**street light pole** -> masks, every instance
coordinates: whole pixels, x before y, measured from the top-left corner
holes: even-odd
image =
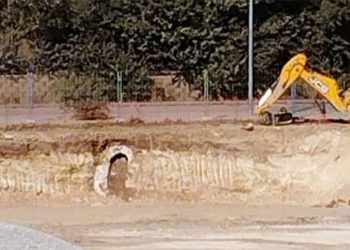
[[[250,114],[252,115],[254,114],[253,91],[253,73],[254,69],[253,60],[254,57],[253,52],[253,10],[254,0],[249,0],[249,49],[248,54],[249,58],[248,69],[249,74],[248,79],[248,92],[249,106]]]

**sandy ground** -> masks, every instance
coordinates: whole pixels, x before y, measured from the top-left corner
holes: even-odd
[[[89,249],[350,249],[350,224],[349,209],[350,173],[349,164],[350,128],[343,124],[307,124],[278,127],[255,126],[253,131],[242,130],[245,124],[220,121],[193,123],[176,122],[144,124],[137,119],[130,123],[105,122],[31,126],[27,125],[2,127],[0,131],[0,191],[0,221],[33,227]],[[135,160],[129,164],[129,175],[121,193],[116,197],[109,196],[105,198],[98,197],[91,188],[91,181],[99,154],[111,143],[128,145],[135,152]]]
[[[101,205],[97,206],[61,205],[38,206],[24,205],[13,207],[1,207],[0,212],[1,219],[10,222],[24,224],[59,237],[88,249],[350,249],[350,221],[348,208],[340,208],[332,209],[292,206],[250,206],[206,203],[198,204],[148,204],[130,203],[125,204]]]

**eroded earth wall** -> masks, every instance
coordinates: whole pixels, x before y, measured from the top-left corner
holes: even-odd
[[[70,133],[85,134],[85,137],[67,135],[67,128],[7,130],[3,131],[0,146],[1,157],[0,164],[0,193],[12,193],[22,194],[26,193],[77,196],[93,194],[93,178],[97,165],[103,161],[101,154],[112,145],[126,145],[133,150],[134,158],[128,165],[128,174],[124,184],[126,199],[139,199],[144,198],[174,200],[234,202],[256,204],[276,203],[316,205],[329,203],[332,199],[341,199],[347,202],[349,197],[350,184],[350,155],[347,150],[350,144],[350,133],[346,127],[341,126],[317,125],[293,126],[282,128],[257,127],[253,132],[242,131],[238,125],[224,124],[219,126],[213,125],[185,125],[158,125],[133,128],[108,126],[100,133],[91,133],[97,129],[73,128]],[[133,136],[127,134],[128,130],[134,130]],[[185,136],[190,132],[193,136]],[[117,133],[118,129],[125,132]]]

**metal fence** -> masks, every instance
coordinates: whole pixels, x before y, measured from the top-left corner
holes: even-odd
[[[171,80],[173,76],[169,75],[156,78],[153,84],[158,84],[158,88],[152,88],[152,99],[146,102],[142,101],[138,102],[125,100],[123,97],[123,90],[122,81],[118,80],[114,89],[108,91],[115,91],[116,100],[110,100],[107,102],[109,109],[109,115],[110,119],[118,121],[126,121],[137,119],[147,122],[174,121],[180,120],[189,122],[193,121],[247,119],[252,119],[248,100],[213,100],[210,85],[210,77],[206,72],[204,75],[202,89],[194,95],[186,85],[176,84]],[[8,124],[32,122],[38,123],[57,122],[71,122],[76,119],[75,114],[76,109],[60,98],[56,90],[57,79],[52,76],[38,76],[31,72],[27,75],[19,76],[0,76],[1,85],[0,90],[1,99],[0,104],[0,124]],[[304,116],[314,117],[320,114],[311,100],[297,99],[295,97],[296,90],[294,88],[294,98],[282,100],[275,107],[285,106],[292,111]],[[81,93],[81,101],[86,102],[86,93]],[[161,99],[164,95],[168,97],[168,100]],[[257,78],[257,82],[264,80]],[[86,92],[90,92],[87,88]]]
[[[208,76],[203,83],[203,91],[190,91],[187,86],[171,85],[169,81],[171,76],[159,76],[155,79],[158,83],[158,87],[152,89],[152,99],[148,101],[134,101],[125,100],[123,90],[122,82],[118,81],[115,88],[109,91],[115,91],[117,99],[108,101],[109,113],[110,118],[120,121],[125,121],[136,119],[153,122],[168,120],[195,121],[215,119],[231,119],[244,118],[249,115],[248,101],[214,100],[211,97]],[[74,120],[76,109],[70,105],[70,101],[62,101],[55,90],[55,85],[57,82],[54,77],[46,76],[37,76],[30,73],[26,76],[0,76],[0,93],[1,97],[0,104],[0,124],[10,124],[28,122],[44,123],[47,122],[68,122]],[[79,95],[82,102],[89,102],[86,98],[86,93],[79,93],[75,101],[79,101]],[[87,88],[86,92],[90,92]],[[196,93],[195,97],[192,93]]]

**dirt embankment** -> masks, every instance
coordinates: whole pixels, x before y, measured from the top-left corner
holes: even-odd
[[[303,125],[274,128],[270,127],[257,127],[251,132],[242,130],[240,125],[227,123],[207,123],[197,124],[137,124],[133,125],[104,123],[66,126],[10,127],[1,130],[0,149],[0,177],[0,189],[3,194],[15,194],[19,196],[29,194],[39,196],[48,195],[52,197],[78,197],[87,201],[94,196],[92,188],[92,179],[96,164],[100,161],[99,156],[107,146],[115,143],[129,146],[134,150],[135,158],[130,164],[123,196],[126,200],[135,199],[145,199],[193,201],[215,201],[251,204],[268,204],[273,203],[286,204],[325,205],[334,200],[347,204],[349,196],[350,171],[347,164],[350,159],[347,150],[350,144],[349,130],[343,125]]]

